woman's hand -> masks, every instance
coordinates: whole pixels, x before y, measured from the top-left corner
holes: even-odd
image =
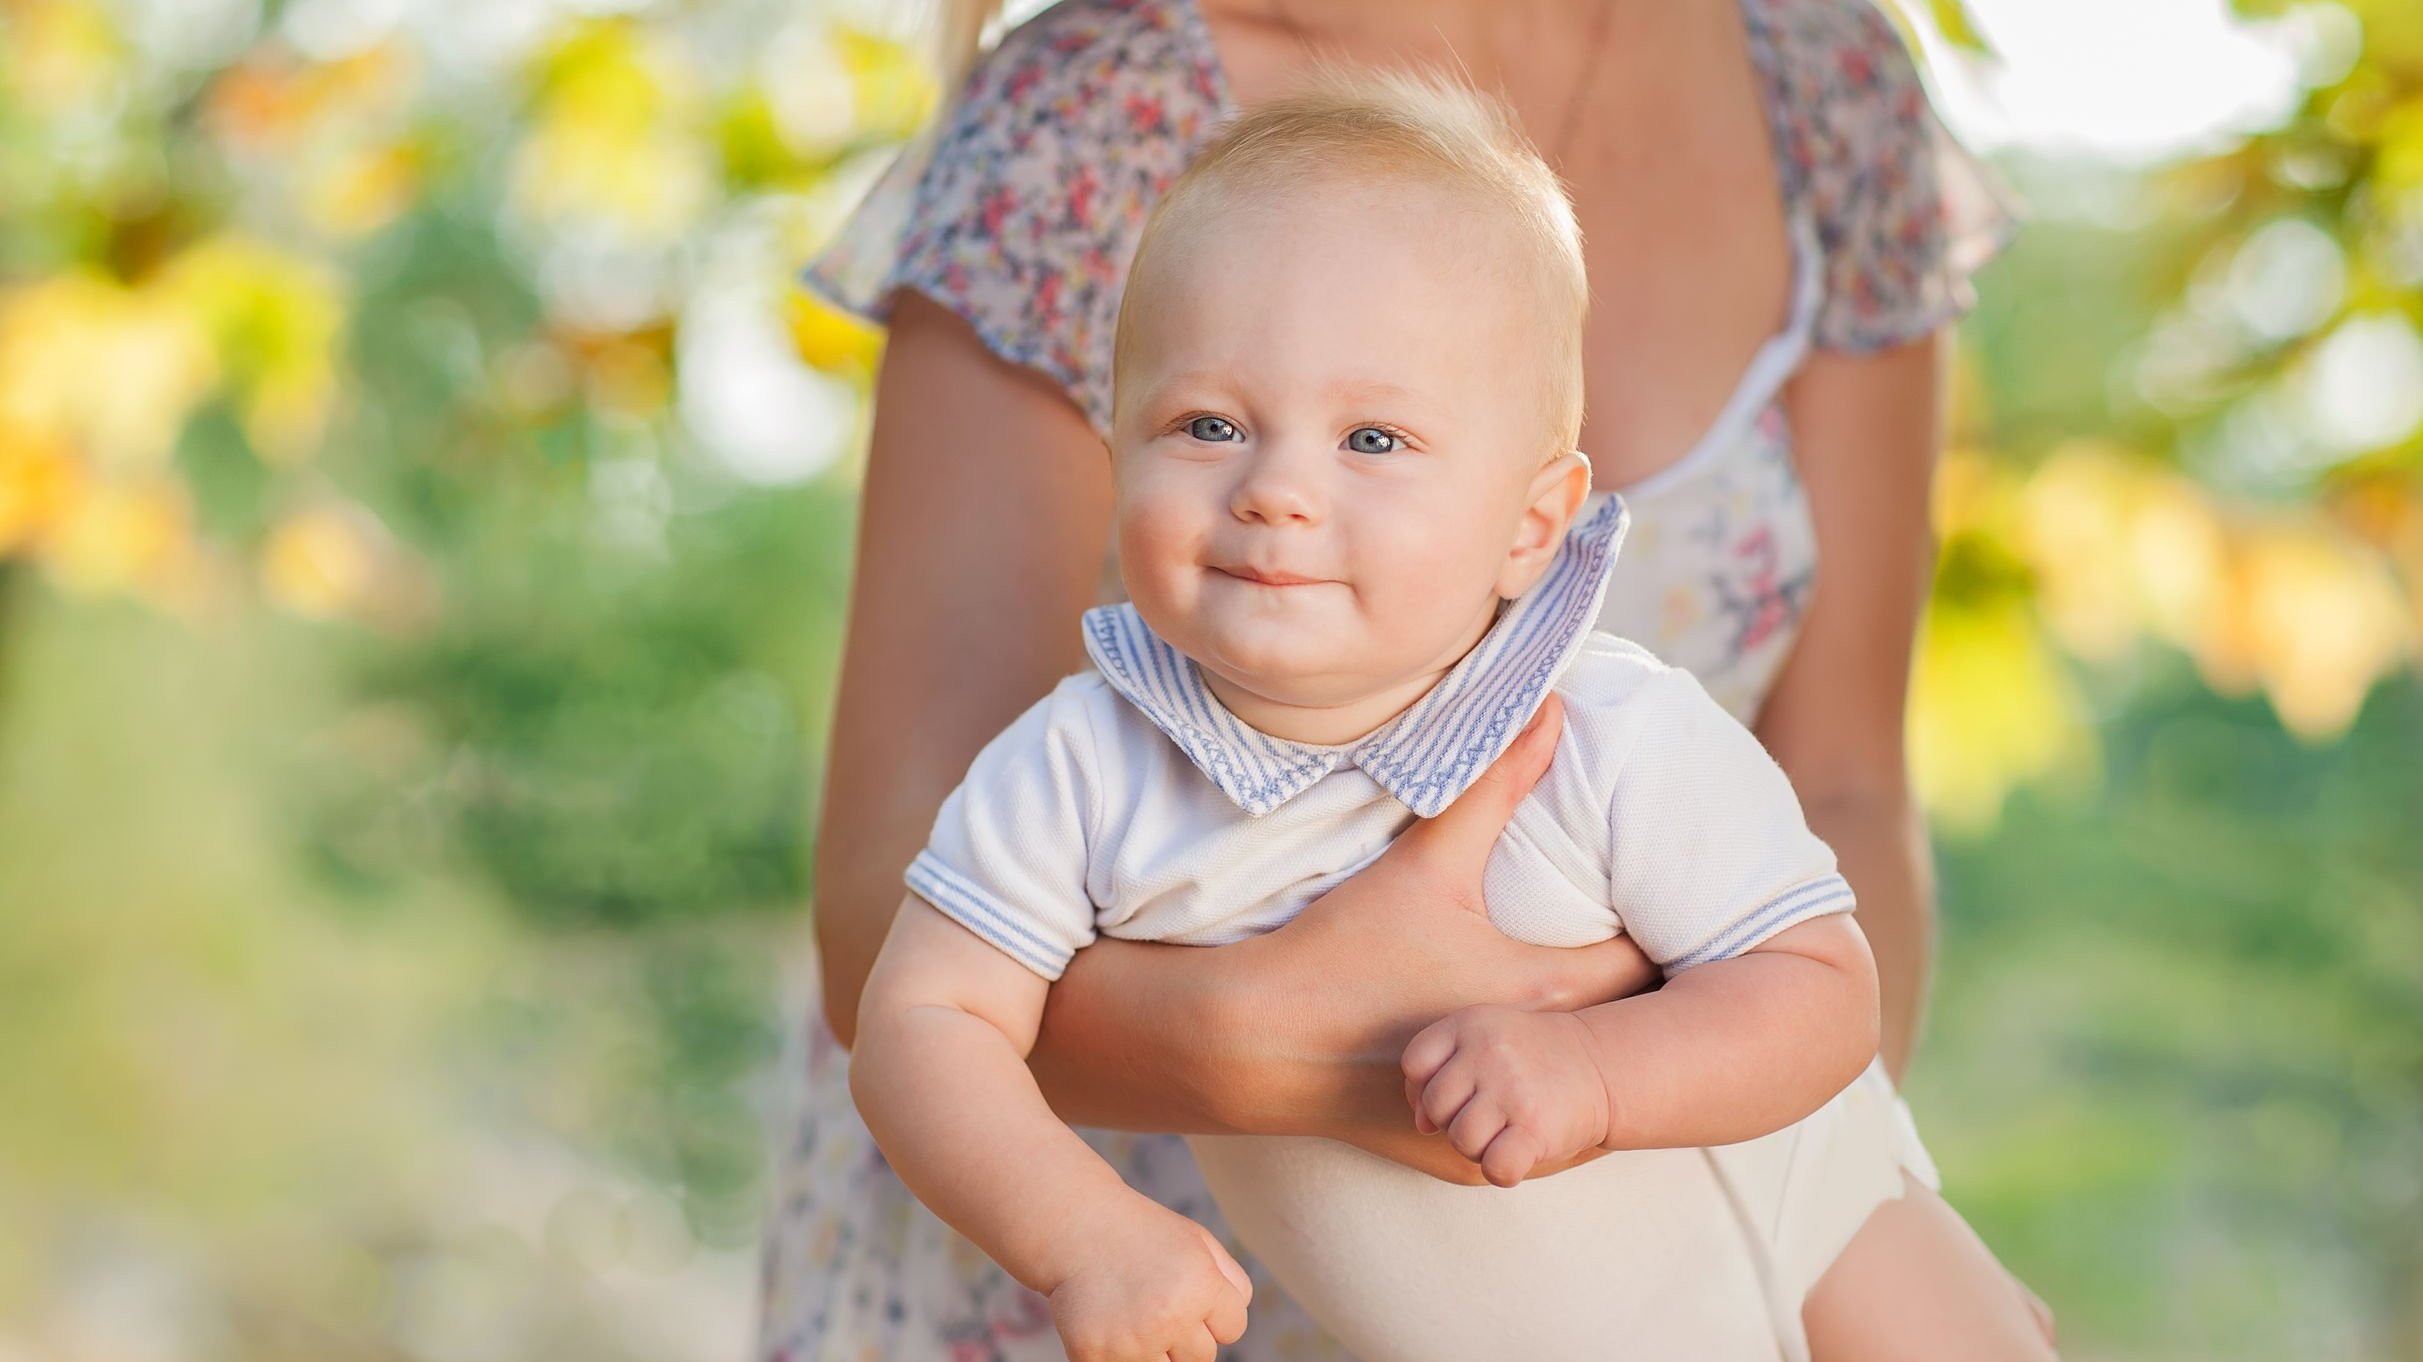
[[[1639,992],[1656,980],[1656,970],[1625,937],[1583,948],[1540,948],[1504,937],[1487,917],[1481,886],[1488,858],[1507,822],[1547,768],[1561,732],[1562,703],[1552,694],[1526,732],[1449,809],[1412,827],[1372,862],[1273,933],[1216,949],[1101,940],[1081,951],[1047,1001],[1041,1041],[1029,1061],[1054,1108],[1071,1123],[1136,1130],[1309,1135],[1338,1139],[1444,1180],[1478,1184],[1481,1171],[1438,1136],[1418,1134],[1404,1100],[1399,1059],[1406,1042],[1425,1025],[1471,1004],[1495,1004],[1536,1011],[1571,1010]]]
[[[1401,835],[1380,857],[1273,933],[1220,951],[1233,957],[1223,974],[1232,981],[1230,1043],[1275,1057],[1279,1083],[1248,1130],[1342,1138],[1435,1173],[1457,1156],[1440,1139],[1414,1135],[1399,1061],[1406,1044],[1420,1029],[1466,1006],[1492,1004],[1532,1011],[1569,1011],[1639,992],[1656,980],[1656,970],[1627,937],[1584,948],[1539,947],[1513,941],[1490,922],[1481,890],[1486,861],[1510,817],[1546,770],[1561,734],[1562,701],[1552,693],[1528,729],[1453,806]],[[1437,1152],[1417,1160],[1399,1157],[1417,1139]],[[1472,1180],[1468,1164],[1454,1180]]]

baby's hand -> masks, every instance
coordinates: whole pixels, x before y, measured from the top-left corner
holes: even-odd
[[[1444,1129],[1457,1152],[1479,1163],[1489,1182],[1511,1188],[1539,1166],[1604,1144],[1610,1123],[1608,1091],[1585,1023],[1575,1013],[1523,1011],[1499,1006],[1476,1006],[1463,1009],[1425,1028],[1408,1043],[1401,1062],[1417,1130],[1427,1135]]]
[[[1213,1362],[1218,1346],[1235,1342],[1244,1332],[1252,1287],[1244,1272],[1215,1237],[1199,1225],[1140,1197],[1087,1241],[1087,1261],[1048,1293],[1054,1322],[1070,1362]]]

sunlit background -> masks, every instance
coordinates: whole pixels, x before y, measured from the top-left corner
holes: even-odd
[[[802,1006],[812,828],[876,334],[808,299],[790,278],[934,103],[932,82],[885,7],[824,0],[0,0],[0,1362],[738,1360],[754,1333],[754,1249]],[[2061,1314],[2075,1359],[2423,1359],[2423,239],[2423,5],[2411,0],[1913,0],[1909,21],[1944,112],[2033,207],[1963,332],[1957,427],[1940,481],[1941,575],[1923,640],[1913,735],[1944,877],[1943,974],[1912,1096],[1956,1200]]]

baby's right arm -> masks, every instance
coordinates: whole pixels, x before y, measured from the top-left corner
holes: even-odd
[[[853,1096],[888,1161],[918,1198],[1029,1288],[1047,1296],[1071,1362],[1212,1358],[1217,1344],[1233,1343],[1243,1332],[1250,1287],[1242,1271],[1208,1231],[1134,1191],[1049,1109],[1027,1067],[1049,985],[1046,980],[912,893],[896,915],[862,997],[850,1074]]]

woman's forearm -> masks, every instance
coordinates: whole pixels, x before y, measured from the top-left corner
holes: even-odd
[[[1250,942],[1212,949],[1101,939],[1080,952],[1050,995],[1030,1066],[1053,1109],[1070,1123],[1153,1133],[1380,1135],[1404,1118],[1392,1049],[1376,1043],[1365,1054],[1336,1054],[1321,1040],[1338,1029],[1318,1009],[1320,998],[1271,987],[1266,968],[1272,953]]]
[[[1909,1062],[1923,1018],[1935,935],[1935,899],[1931,852],[1923,819],[1907,796],[1851,795],[1812,799],[1804,807],[1810,829],[1834,848],[1841,872],[1857,894],[1856,919],[1867,936],[1876,963],[1881,1003],[1881,1054],[1890,1076],[1899,1084]]]
[[[1319,996],[1291,998],[1267,1009],[1247,1000],[1267,996],[1247,977],[1260,955],[1246,943],[1214,950],[1104,939],[1083,950],[1051,992],[1030,1067],[1057,1115],[1074,1125],[1179,1133],[1312,1135],[1336,1139],[1444,1181],[1482,1186],[1481,1171],[1442,1136],[1417,1133],[1403,1096],[1397,1046],[1391,1041],[1348,1055],[1324,1056],[1305,1038],[1326,1023],[1309,1011]],[[1586,1157],[1539,1170],[1545,1176]]]

